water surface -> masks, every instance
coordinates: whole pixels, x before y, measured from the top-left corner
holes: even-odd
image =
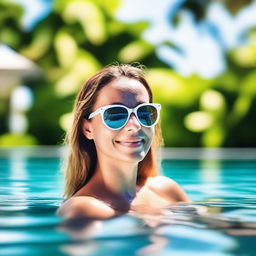
[[[62,200],[63,184],[63,175],[60,171],[60,166],[62,159],[58,154],[45,154],[25,154],[19,151],[15,153],[4,153],[0,151],[0,255],[256,255],[256,205],[255,201],[256,183],[256,159],[169,159],[165,158],[162,162],[162,173],[178,182],[191,198],[194,203],[165,207],[163,216],[131,214],[104,221],[98,221],[83,219],[67,222],[56,216],[55,212]]]

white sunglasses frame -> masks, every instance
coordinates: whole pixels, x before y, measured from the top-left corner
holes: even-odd
[[[147,127],[151,127],[155,125],[159,120],[160,116],[161,104],[157,103],[144,103],[140,104],[134,108],[129,108],[124,105],[112,104],[114,105],[109,105],[102,107],[99,108],[93,112],[89,115],[88,119],[90,119],[94,117],[98,114],[101,114],[102,121],[104,125],[108,128],[112,130],[118,130],[123,128],[127,123],[129,119],[131,114],[134,113],[138,121],[142,126]],[[125,108],[128,112],[128,116],[126,122],[119,128],[112,128],[108,126],[105,122],[103,117],[104,111],[113,107],[120,107]],[[143,106],[150,106],[148,105],[156,107],[157,113],[157,118],[155,122],[151,125],[148,126],[141,123],[137,115],[137,109]]]

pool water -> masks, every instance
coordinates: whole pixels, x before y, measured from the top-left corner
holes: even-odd
[[[63,175],[60,170],[62,158],[55,155],[33,154],[24,154],[20,151],[15,153],[6,153],[2,150],[0,154],[0,255],[125,255],[157,255],[161,256],[172,255],[256,255],[256,159],[169,159],[165,158],[161,164],[163,174],[173,179],[179,183],[194,202],[190,204],[173,205],[165,208],[163,216],[141,215],[137,214],[127,215],[104,221],[97,221],[82,219],[71,221],[64,221],[55,215],[56,210],[61,203],[63,188]]]

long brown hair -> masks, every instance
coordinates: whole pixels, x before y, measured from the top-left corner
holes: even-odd
[[[138,81],[144,85],[148,92],[150,102],[153,102],[152,91],[144,76],[143,66],[134,66],[127,64],[118,64],[116,65],[111,65],[104,68],[91,77],[83,86],[78,94],[74,105],[73,114],[73,123],[71,129],[66,136],[66,142],[69,146],[69,154],[66,165],[65,178],[66,182],[64,195],[69,197],[73,195],[88,182],[94,173],[97,161],[96,149],[93,140],[89,140],[82,134],[82,124],[83,118],[87,118],[92,111],[92,107],[96,101],[99,90],[112,81],[121,77],[126,77],[138,80]],[[162,143],[161,129],[158,123],[155,127],[155,132],[151,147],[143,160],[139,162],[138,166],[137,185],[143,185],[148,177],[154,176],[158,175],[157,149]]]

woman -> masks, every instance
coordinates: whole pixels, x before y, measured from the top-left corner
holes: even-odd
[[[64,218],[87,217],[102,219],[110,218],[131,211],[145,211],[162,208],[173,203],[182,202],[189,202],[188,197],[178,184],[169,178],[157,175],[157,167],[156,150],[162,141],[160,127],[157,123],[160,115],[160,104],[153,104],[152,93],[141,68],[123,64],[109,66],[104,68],[89,79],[81,89],[77,97],[74,108],[74,119],[72,128],[67,138],[70,150],[66,171],[66,186],[65,195],[69,197],[58,210],[58,214]]]

